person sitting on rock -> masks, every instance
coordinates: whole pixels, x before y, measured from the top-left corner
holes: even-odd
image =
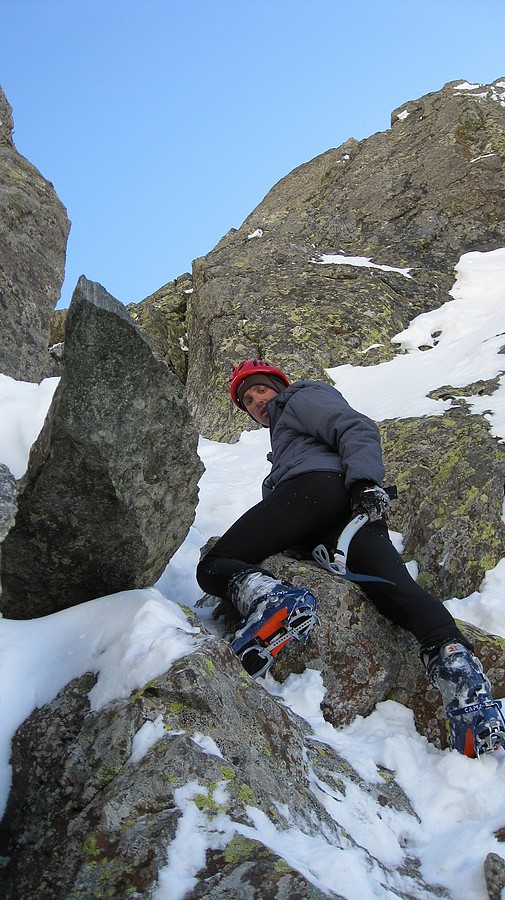
[[[283,371],[263,360],[256,359],[240,362],[230,374],[229,388],[233,404],[270,431],[272,451],[268,456],[273,467],[263,484],[263,499],[239,518],[202,559],[197,568],[197,581],[204,591],[231,603],[242,619],[231,646],[252,678],[267,673],[280,650],[291,640],[306,641],[318,623],[316,599],[309,590],[279,580],[258,564],[265,558],[294,547],[308,559],[316,545],[323,545],[333,555],[340,533],[351,517],[362,512],[367,518],[350,542],[348,557],[349,570],[370,577],[359,585],[381,614],[414,635],[420,644],[420,655],[430,679],[441,692],[450,727],[451,746],[470,757],[505,745],[505,725],[500,704],[492,699],[490,684],[471,646],[442,602],[415,582],[389,538],[385,515],[391,499],[381,485],[384,475],[379,429],[371,419],[352,408],[335,388],[323,382],[301,380],[291,384]]]

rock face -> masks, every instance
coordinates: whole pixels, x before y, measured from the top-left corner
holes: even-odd
[[[0,347],[0,372],[21,380],[38,381],[51,367],[47,352],[51,312],[59,298],[64,275],[66,244],[70,225],[64,207],[58,198],[51,183],[44,179],[38,170],[17,152],[12,139],[13,123],[12,110],[0,87],[0,317],[2,336]]]
[[[17,496],[17,489],[16,482],[11,472],[4,464],[0,464],[0,546],[14,523],[17,507],[16,494]],[[0,599],[1,597],[1,581],[0,583]],[[0,562],[1,560],[1,545],[0,547]]]
[[[32,450],[28,470],[20,486],[16,523],[4,543],[2,557],[3,613],[12,618],[26,618],[47,614],[119,590],[150,585],[159,577],[171,556],[183,541],[192,522],[197,500],[197,483],[203,469],[196,451],[198,437],[189,417],[184,391],[179,380],[155,354],[124,308],[100,286],[81,277],[73,296],[66,327],[64,372],[43,429]]]
[[[5,614],[16,617],[38,616],[115,590],[151,585],[183,538],[193,518],[201,467],[181,385],[189,358],[188,388],[198,425],[207,436],[233,438],[249,422],[236,416],[226,398],[226,374],[238,357],[268,356],[293,376],[324,378],[324,367],[343,362],[374,364],[395,354],[389,340],[415,316],[447,301],[456,261],[467,250],[491,250],[504,243],[504,82],[474,89],[456,82],[393,113],[391,130],[358,143],[352,140],[295,170],[276,185],[238,231],[230,232],[207,257],[195,263],[192,287],[188,276],[171,283],[132,310],[135,320],[99,286],[80,279],[67,320],[62,380],[20,488],[17,520],[2,546]],[[209,834],[186,897],[323,900],[313,869],[311,879],[263,843],[254,815],[284,838],[292,827],[308,838],[323,835],[338,872],[332,897],[348,897],[346,876],[365,869],[368,894],[447,898],[444,888],[424,883],[417,858],[418,820],[391,772],[380,768],[368,782],[332,748],[312,739],[309,726],[247,676],[222,637],[208,634],[202,626],[195,651],[138,691],[97,711],[90,708],[93,673],[73,682],[49,705],[34,712],[17,733],[12,750],[13,784],[1,835],[0,856],[11,860],[0,872],[1,894],[8,900],[41,896],[50,900],[131,896],[148,900],[182,841]],[[503,446],[492,438],[486,420],[469,414],[461,397],[494,390],[491,383],[458,390],[441,385],[454,407],[442,417],[387,422],[382,425],[388,480],[398,483],[401,501],[392,508],[391,525],[405,535],[407,556],[419,561],[421,580],[442,595],[469,593],[503,554]],[[321,708],[326,721],[338,727],[370,713],[378,702],[394,699],[412,709],[418,731],[439,747],[446,747],[446,727],[439,693],[427,681],[413,638],[381,617],[357,589],[308,563],[277,555],[264,563],[277,576],[309,587],[320,599],[321,624],[305,648],[288,646],[274,669],[278,681],[309,667],[320,672],[326,690]],[[369,810],[372,796],[380,828],[400,816],[403,830],[394,861],[364,846],[357,808]],[[498,697],[505,696],[505,641],[461,624],[476,648]],[[504,877],[501,856],[489,853],[484,867],[490,897],[500,897]],[[322,253],[369,257],[387,270],[320,264]],[[141,727],[158,735],[142,755],[132,756]],[[14,486],[5,472],[6,528],[13,518]],[[159,361],[141,327],[169,365]],[[505,840],[505,821],[495,837]],[[187,302],[188,355],[184,319]]]
[[[194,262],[193,291],[188,304],[189,365],[188,396],[199,430],[209,438],[234,439],[244,426],[227,398],[226,377],[239,359],[260,356],[278,364],[292,377],[325,378],[324,369],[344,362],[362,366],[387,360],[395,354],[390,338],[405,328],[410,319],[447,301],[455,264],[464,252],[494,250],[505,243],[505,78],[490,85],[470,89],[460,82],[449,83],[440,91],[407,103],[392,114],[392,128],[359,142],[351,140],[292,171],[274,187],[238,230],[230,231],[208,255]],[[403,272],[321,263],[323,254],[370,258],[376,265],[409,270],[410,279]]]
[[[310,881],[290,863],[288,828],[325,842],[335,866],[334,897],[349,897],[348,873],[364,869],[378,896],[390,892],[399,897],[448,897],[443,887],[423,883],[416,854],[418,819],[391,772],[379,767],[377,779],[368,782],[328,745],[313,740],[309,726],[247,676],[225,641],[202,633],[194,652],[126,700],[115,701],[99,712],[90,712],[87,696],[95,681],[91,674],[69,685],[50,705],[33,713],[17,734],[13,751],[13,786],[4,823],[2,854],[12,859],[2,875],[2,896],[8,900],[41,895],[50,900],[84,897],[126,896],[132,888],[137,898],[149,898],[183,834],[185,854],[197,826],[201,840],[207,830],[212,836],[195,865],[193,885],[188,884],[187,898],[267,897],[277,900],[288,897],[322,899],[313,867]],[[428,708],[428,721],[434,725],[438,709],[428,695],[431,690],[403,632],[393,636],[398,649],[387,653],[387,664],[393,663],[391,677],[379,677],[387,665],[379,654],[392,643],[391,626],[362,603],[361,593],[309,565],[308,571],[288,558],[277,557],[269,561],[281,572],[320,588],[324,615],[348,628],[360,639],[355,651],[342,654],[342,643],[329,640],[330,630],[323,628],[312,648],[286,658],[287,669],[313,665],[324,656],[324,679],[335,668],[324,712],[330,721],[343,723],[392,693],[392,685],[399,679],[403,692]],[[363,802],[369,810],[372,799],[382,830],[395,814],[402,817],[402,845],[394,861],[382,859],[363,847],[361,815],[348,814]],[[140,758],[132,757],[135,736],[142,727],[159,729],[157,738]],[[254,828],[255,810],[258,820],[279,831],[286,860],[264,845],[265,824]],[[202,734],[215,742],[212,751],[202,740]],[[331,815],[323,800],[334,797]],[[501,649],[502,675],[505,652]]]
[[[478,589],[487,570],[494,568],[503,555],[505,544],[505,528],[502,515],[504,491],[505,445],[491,436],[489,422],[483,417],[469,413],[464,404],[447,411],[444,416],[386,421],[380,425],[388,479],[396,483],[399,491],[399,501],[391,505],[390,527],[403,535],[405,559],[415,559],[419,568],[418,581],[444,600],[454,596],[464,597]]]
[[[438,747],[445,748],[447,744],[446,722],[439,692],[429,684],[423,667],[418,658],[418,644],[412,636],[380,615],[357,587],[328,575],[308,562],[302,562],[280,555],[265,560],[265,566],[276,576],[310,588],[320,601],[321,625],[316,629],[302,655],[289,645],[281,655],[275,671],[276,677],[282,680],[291,672],[301,672],[307,667],[320,670],[327,690],[322,705],[325,719],[338,727],[352,722],[358,714],[369,715],[380,700],[393,699],[413,709],[417,729]],[[490,679],[496,697],[505,696],[505,639],[489,635],[465,622],[458,622],[460,628],[472,643]]]
[[[400,897],[448,897],[444,889],[422,881],[417,858],[418,819],[392,773],[378,766],[377,778],[364,779],[330,746],[312,738],[310,727],[246,674],[226,642],[201,627],[193,652],[176,662],[168,672],[126,698],[92,713],[88,696],[96,680],[90,674],[72,683],[49,705],[33,713],[16,735],[12,751],[13,785],[3,825],[1,855],[11,859],[0,875],[2,895],[7,900],[43,895],[48,900],[87,897],[125,896],[133,887],[137,898],[149,898],[184,833],[184,853],[189,841],[208,832],[212,835],[195,868],[193,886],[188,885],[187,898],[265,897],[280,900],[285,897],[322,898],[326,894],[263,843],[266,825],[254,829],[254,815],[280,832],[289,861],[287,829],[297,829],[309,838],[324,835],[328,854],[335,854],[335,897],[349,897],[345,872],[366,869],[368,887]],[[440,747],[446,746],[445,724],[439,694],[428,682],[410,636],[380,616],[355,586],[336,579],[309,563],[275,555],[266,564],[277,575],[307,586],[320,597],[321,623],[304,649],[290,646],[280,655],[275,671],[277,681],[309,667],[320,671],[327,690],[321,707],[326,720],[338,728],[371,711],[378,702],[393,698],[413,709],[418,730]],[[368,810],[370,828],[379,827],[385,836],[396,814],[403,819],[401,849],[392,863],[362,847],[362,813],[354,815],[355,808]],[[505,642],[464,626],[486,667],[497,696],[505,695]],[[141,756],[131,756],[140,728],[158,729]],[[495,885],[499,880],[491,859],[487,867]],[[331,809],[323,803],[327,796],[335,798]]]
[[[142,331],[148,334],[157,350],[169,367],[185,384],[187,376],[188,353],[186,327],[186,318],[188,298],[193,291],[191,274],[185,273],[173,281],[168,283],[138,304],[130,304],[127,308],[132,317]]]

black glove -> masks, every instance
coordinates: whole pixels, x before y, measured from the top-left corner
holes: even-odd
[[[353,516],[362,513],[367,514],[371,522],[379,520],[383,517],[390,505],[390,498],[388,493],[382,488],[376,484],[365,480],[354,482],[350,489],[351,505],[351,509]]]

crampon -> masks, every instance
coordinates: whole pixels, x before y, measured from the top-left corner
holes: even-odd
[[[430,680],[441,692],[450,731],[450,746],[462,754],[474,758],[501,748],[505,748],[505,719],[503,714],[501,701],[493,699],[490,682],[484,672],[480,661],[469,647],[458,641],[453,641],[443,645],[431,659],[423,656]]]
[[[501,700],[483,699],[470,705],[457,709],[452,710],[448,715],[453,747],[471,758],[477,758],[486,753],[492,752],[501,748],[505,749],[505,719],[503,714]]]
[[[278,594],[273,594],[258,604],[254,611],[245,621],[242,627],[237,633],[231,645],[249,675],[255,679],[264,676],[273,665],[279,653],[290,641],[294,640],[305,643],[309,638],[313,628],[320,622],[317,613],[317,601],[308,590],[290,586]]]

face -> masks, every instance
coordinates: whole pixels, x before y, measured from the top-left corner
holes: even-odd
[[[242,399],[243,404],[248,413],[260,424],[267,427],[269,423],[269,417],[266,405],[271,398],[275,397],[277,392],[271,388],[262,384],[253,385],[246,390]]]

